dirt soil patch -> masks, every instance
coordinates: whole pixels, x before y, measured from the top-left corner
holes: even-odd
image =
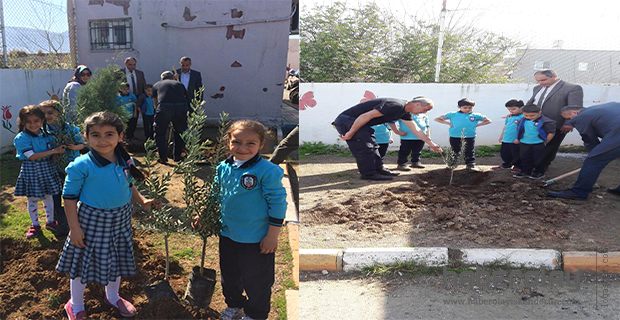
[[[491,168],[500,161],[496,157],[479,159],[480,171],[465,170],[462,166],[454,172],[453,183],[449,186],[450,172],[439,159],[430,159],[426,168],[403,173],[392,182],[382,183],[360,180],[352,158],[315,156],[304,161],[301,170],[302,248],[329,247],[343,247],[446,246],[456,248],[479,247],[523,247],[605,251],[620,249],[620,237],[616,231],[620,222],[620,198],[605,192],[606,187],[615,187],[620,181],[620,165],[617,161],[606,168],[598,182],[600,186],[587,202],[551,199],[546,197],[547,189],[542,187],[542,181],[513,178],[510,170]],[[578,158],[559,157],[552,165],[547,176],[552,177],[579,167],[582,160]],[[552,187],[559,189],[569,187],[576,178],[569,178]],[[396,160],[387,158],[388,168]]]
[[[54,242],[49,248],[35,247],[27,242],[3,238],[1,242],[2,254],[2,271],[0,275],[0,319],[59,319],[67,317],[62,306],[69,300],[69,277],[54,270],[62,247],[61,242]],[[135,241],[134,246],[137,269],[137,274],[124,280],[120,291],[121,295],[131,301],[139,311],[137,318],[145,319],[162,318],[199,318],[218,319],[218,313],[211,309],[201,309],[193,307],[182,301],[165,300],[149,301],[145,289],[148,285],[160,280],[164,269],[163,256],[156,254],[151,244]],[[85,293],[85,302],[89,318],[94,319],[110,319],[118,313],[105,303],[105,294],[102,286],[89,284]],[[170,282],[179,297],[182,297],[187,277],[181,275],[181,267],[176,263],[171,263],[172,276]]]

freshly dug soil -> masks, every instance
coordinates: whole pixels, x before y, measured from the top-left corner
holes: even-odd
[[[611,231],[620,224],[620,201],[599,187],[587,202],[554,199],[546,197],[548,189],[542,188],[543,180],[519,179],[513,178],[510,170],[496,169],[483,165],[481,171],[464,170],[462,166],[454,171],[453,182],[449,185],[450,171],[441,164],[431,164],[425,168],[403,173],[393,181],[377,183],[358,179],[354,164],[332,158],[326,159],[316,157],[301,168],[302,230],[302,248],[322,247],[445,246],[458,248],[475,247],[525,247],[604,251],[620,248],[620,236]],[[561,159],[554,162],[554,171],[560,173],[579,167],[579,159]],[[568,179],[554,188],[563,188],[572,181]],[[616,179],[602,176],[599,182]],[[611,169],[618,169],[616,164]],[[605,173],[614,172],[606,169]]]
[[[35,247],[28,242],[2,238],[0,242],[1,253],[0,268],[0,319],[61,319],[67,317],[63,307],[70,297],[69,288],[69,277],[54,270],[62,247],[62,242],[54,242],[47,248]],[[131,278],[123,279],[120,292],[122,296],[132,302],[138,310],[137,319],[160,319],[189,318],[218,319],[218,313],[211,309],[199,309],[188,305],[184,301],[167,300],[149,301],[143,288],[161,279],[157,278],[164,274],[165,263],[164,257],[153,253],[147,244],[135,240],[134,249],[138,273]],[[120,317],[116,310],[106,304],[103,286],[97,285],[88,285],[85,294],[85,302],[89,318],[94,319],[114,319]],[[180,276],[181,270],[179,265],[171,262],[171,284],[178,297],[182,297],[187,278]]]

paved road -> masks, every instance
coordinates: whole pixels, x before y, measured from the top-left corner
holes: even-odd
[[[494,271],[498,274],[484,271],[473,271],[469,277],[459,275],[417,276],[397,275],[386,277],[365,277],[361,275],[324,275],[313,273],[302,273],[300,289],[300,319],[474,319],[478,320],[493,319],[620,319],[620,276],[607,276],[602,279],[598,277],[585,275],[579,278],[566,278],[566,274],[559,272],[551,274],[532,271],[525,273],[519,270],[507,271]]]

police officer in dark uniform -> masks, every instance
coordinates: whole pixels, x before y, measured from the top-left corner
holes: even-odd
[[[341,138],[346,141],[356,161],[362,179],[369,180],[390,180],[399,173],[393,173],[385,168],[378,152],[378,145],[375,140],[374,131],[371,126],[388,122],[393,122],[401,119],[413,133],[426,143],[435,152],[442,152],[442,149],[420,130],[412,120],[411,114],[425,113],[433,108],[433,103],[430,99],[423,97],[417,97],[408,102],[404,100],[388,98],[382,98],[369,100],[356,105],[342,112],[333,123]]]

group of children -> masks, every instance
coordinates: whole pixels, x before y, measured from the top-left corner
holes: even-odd
[[[528,177],[532,179],[543,179],[545,169],[542,163],[546,144],[553,138],[555,131],[555,121],[543,116],[540,108],[535,105],[525,105],[521,100],[511,99],[504,104],[509,113],[505,120],[504,127],[499,138],[501,145],[500,153],[502,160],[501,168],[512,169],[514,178]],[[474,151],[476,132],[477,127],[483,126],[491,123],[490,119],[481,114],[472,112],[476,102],[463,98],[457,102],[458,111],[450,112],[435,118],[435,121],[449,126],[449,140],[452,151],[457,159],[463,150],[465,164],[468,169],[475,169],[475,155]],[[411,132],[401,119],[398,127],[393,123],[381,124],[373,126],[377,143],[379,147],[379,155],[383,159],[392,140],[391,131],[400,136],[400,145],[396,170],[403,171],[411,171],[406,165],[410,156],[412,168],[425,168],[420,161],[420,154],[425,143]],[[425,134],[430,137],[431,132],[428,117],[425,113],[412,114],[412,118],[416,126]]]
[[[154,131],[153,129],[155,110],[153,95],[153,85],[149,84],[145,84],[145,92],[140,100],[134,93],[130,92],[130,85],[124,81],[119,88],[119,93],[117,97],[117,104],[125,108],[130,117],[126,125],[125,137],[129,140],[133,139],[139,115],[140,113],[142,115],[145,139],[154,138]],[[137,106],[138,101],[140,101],[140,106]]]
[[[132,202],[137,203],[147,210],[157,204],[141,195],[133,182],[145,179],[123,147],[125,124],[118,115],[110,112],[97,112],[87,117],[83,125],[83,138],[79,128],[59,120],[62,106],[58,101],[48,100],[40,104],[23,107],[19,113],[19,131],[14,140],[17,156],[22,162],[15,189],[15,196],[26,196],[32,225],[26,232],[26,238],[36,237],[42,232],[38,219],[38,201],[43,200],[46,213],[46,227],[55,232],[58,226],[55,216],[53,198],[61,194],[64,201],[64,211],[70,232],[66,239],[56,267],[57,271],[69,274],[71,299],[63,306],[69,319],[85,319],[84,291],[88,282],[105,285],[105,302],[116,309],[122,317],[136,316],[137,310],[129,301],[119,296],[121,278],[136,274],[131,224]],[[283,224],[286,208],[286,193],[281,181],[284,170],[259,156],[259,152],[265,141],[267,129],[257,121],[244,120],[233,123],[229,128],[225,138],[231,156],[217,166],[215,178],[219,187],[221,205],[220,264],[223,292],[228,308],[222,312],[222,319],[266,319],[270,309],[271,288],[274,282],[275,256],[280,229]],[[60,171],[52,157],[64,154],[69,160],[68,165]],[[118,100],[128,95],[124,85]],[[80,155],[80,150],[87,148],[87,153]]]

